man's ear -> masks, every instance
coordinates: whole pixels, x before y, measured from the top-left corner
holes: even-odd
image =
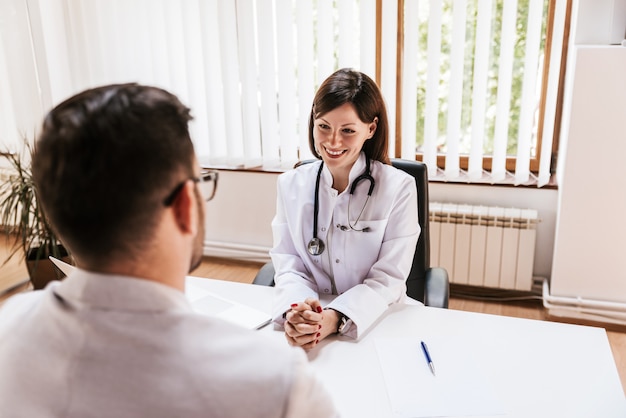
[[[182,232],[186,233],[195,234],[197,233],[197,216],[198,218],[195,189],[195,185],[192,180],[188,180],[183,187],[172,204],[172,208],[174,211],[174,215],[177,223]]]

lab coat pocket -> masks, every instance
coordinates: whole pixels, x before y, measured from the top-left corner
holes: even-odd
[[[380,220],[360,221],[350,231],[345,243],[346,245],[346,254],[351,254],[351,257],[346,257],[346,261],[349,265],[350,270],[362,272],[366,274],[378,258],[387,225],[387,219]]]

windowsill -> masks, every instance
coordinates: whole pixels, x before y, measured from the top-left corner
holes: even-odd
[[[446,183],[462,185],[482,186],[495,187],[531,188],[550,189],[558,189],[558,185],[556,181],[556,175],[552,174],[547,184],[546,184],[538,188],[538,179],[535,173],[531,173],[529,180],[523,183],[516,183],[514,175],[510,173],[507,173],[505,179],[501,181],[493,181],[487,173],[484,173],[482,178],[477,180],[470,180],[468,176],[464,175],[456,179],[446,179],[442,174],[435,177],[429,177],[429,182],[434,183]]]
[[[254,167],[232,166],[225,165],[207,164],[202,164],[202,169],[211,169],[216,170],[236,172],[259,173],[268,173],[270,174],[281,173],[289,170],[287,168],[275,167],[253,166]]]
[[[520,184],[515,184],[515,179],[513,174],[507,172],[504,181],[493,182],[488,173],[484,172],[482,178],[477,180],[470,180],[468,174],[463,172],[459,178],[453,179],[446,179],[441,169],[437,176],[428,178],[430,183],[446,183],[460,185],[499,187],[530,188],[538,188],[538,179],[533,172],[528,181]],[[203,168],[235,172],[255,173],[278,174],[282,173],[291,169],[282,167],[268,167],[260,166],[248,167],[220,165],[203,165]],[[540,188],[542,189],[558,189],[555,174],[552,174],[548,183]]]

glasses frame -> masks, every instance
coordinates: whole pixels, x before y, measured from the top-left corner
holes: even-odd
[[[206,183],[213,182],[213,187],[212,192],[210,196],[203,196],[205,201],[207,202],[213,199],[215,195],[217,189],[219,176],[219,172],[217,170],[207,169],[201,170],[200,177],[191,177],[179,183],[172,191],[163,201],[163,205],[167,207],[171,206],[174,201],[183,188],[187,181],[191,180],[195,183]]]

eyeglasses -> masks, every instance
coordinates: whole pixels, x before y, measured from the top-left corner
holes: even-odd
[[[188,180],[191,180],[198,184],[201,194],[207,202],[213,199],[216,191],[219,175],[218,170],[202,170],[199,177],[192,177],[178,184],[170,194],[163,201],[164,206],[170,206],[174,201]]]

